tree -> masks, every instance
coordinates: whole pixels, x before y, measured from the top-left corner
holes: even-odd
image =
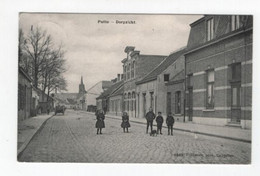
[[[35,87],[40,89],[49,96],[50,92],[56,89],[61,91],[66,90],[67,84],[66,79],[61,75],[66,71],[65,64],[65,60],[64,58],[65,52],[62,44],[58,46],[53,41],[51,36],[47,34],[48,33],[37,26],[35,30],[32,26],[30,31],[26,39],[22,30],[19,30],[19,64],[22,63],[26,65],[28,73],[29,73],[33,80],[33,84]]]
[[[32,27],[30,32],[28,35],[24,49],[26,53],[27,53],[30,60],[30,66],[32,70],[33,85],[37,88],[38,88],[38,82],[41,71],[42,73],[41,66],[46,63],[46,59],[51,51],[51,47],[53,47],[52,42],[51,36],[49,34],[48,36],[45,30],[44,32],[41,28],[37,27],[34,31],[33,26]]]

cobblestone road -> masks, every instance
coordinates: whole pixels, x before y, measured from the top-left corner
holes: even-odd
[[[178,131],[174,131],[174,136],[166,136],[167,130],[163,128],[163,135],[159,135],[155,137],[145,134],[145,125],[132,123],[129,133],[124,133],[120,127],[121,121],[115,119],[105,118],[106,129],[103,129],[103,135],[96,135],[95,122],[95,117],[82,112],[66,111],[65,116],[59,115],[55,116],[48,121],[44,127],[33,139],[29,144],[20,157],[18,161],[37,162],[65,162],[118,163],[212,163],[235,164],[246,164],[250,163],[251,157],[251,144],[218,138],[192,134]]]

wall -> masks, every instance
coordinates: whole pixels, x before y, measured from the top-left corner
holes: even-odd
[[[113,96],[109,98],[109,111],[107,113],[111,115],[120,116],[122,116],[122,108],[123,102],[122,104],[123,100],[123,96],[121,95],[116,95],[118,96]]]
[[[233,63],[241,63],[241,112],[241,126],[244,128],[251,128],[251,118],[252,96],[252,31],[246,33],[240,34],[207,47],[191,53],[187,54],[186,57],[187,74],[194,73],[190,80],[193,87],[193,99],[197,101],[193,101],[193,115],[198,123],[208,123],[220,125],[226,125],[230,122],[231,114],[231,89],[230,85],[231,73],[231,68],[228,66]],[[213,110],[208,110],[205,108],[206,90],[206,85],[205,78],[207,69],[214,69],[215,73],[214,93],[215,99],[215,106]],[[205,119],[212,119],[211,121]],[[203,118],[205,118],[204,122]]]
[[[24,76],[24,75],[19,72],[18,79],[18,114],[18,120],[24,120],[30,117],[31,105],[32,91],[31,82],[27,80]],[[23,104],[19,106],[19,101]]]
[[[103,91],[102,86],[102,82],[98,82],[98,83],[89,89],[87,90],[86,97],[86,107],[90,105],[96,105],[96,99]]]
[[[156,80],[137,85],[136,89],[137,95],[138,97],[139,95],[139,102],[137,96],[137,117],[142,118],[146,117],[145,116],[144,107],[145,105],[146,111],[147,112],[148,112],[150,107],[151,107],[151,96],[150,92],[153,92],[153,102],[154,102],[152,107],[154,112],[156,113],[157,112],[156,103],[157,99],[157,95]],[[146,102],[144,105],[144,100],[143,96],[144,92],[146,95]]]
[[[166,101],[167,93],[168,91],[172,91],[175,92],[173,88],[172,90],[170,89],[175,87],[173,87],[167,88],[164,81],[164,74],[169,74],[170,80],[171,80],[178,74],[184,70],[185,60],[184,56],[182,56],[179,58],[157,77],[157,98],[157,110],[162,112],[162,115],[165,116],[167,115],[166,109],[167,105],[167,99]]]

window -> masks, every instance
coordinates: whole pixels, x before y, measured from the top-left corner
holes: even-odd
[[[169,74],[164,74],[164,82],[168,82],[169,80]]]
[[[128,79],[126,78],[127,72],[126,74],[127,70],[127,66],[124,66],[124,75],[123,73],[124,77],[123,75],[124,79],[124,80]]]
[[[129,77],[128,79],[131,79],[131,64],[129,63],[128,67],[128,71]]]
[[[126,112],[127,108],[127,94],[125,92],[124,99],[124,109]]]
[[[240,81],[241,79],[241,64],[240,63],[238,64],[234,64],[231,66],[232,70],[232,74],[231,77],[232,75],[232,80],[235,81]]]
[[[240,26],[240,20],[238,15],[232,15],[231,18],[231,31],[233,31],[239,28]]]
[[[181,91],[177,91],[175,94],[175,113],[177,114],[181,114]]]
[[[154,92],[150,92],[150,107],[153,108],[154,106]]]
[[[133,61],[131,67],[131,77],[134,78],[135,76],[135,61]]]
[[[132,109],[130,110],[134,111],[135,109],[135,92],[132,92]]]
[[[207,95],[206,99],[207,97],[206,108],[209,109],[214,108],[214,78],[215,80],[214,75],[214,70],[211,70],[207,71]]]
[[[132,101],[131,98],[131,93],[128,93],[128,109],[126,110],[130,111],[131,109],[131,104],[132,106],[131,101]]]
[[[209,41],[213,39],[214,27],[214,22],[213,18],[208,20],[207,21],[207,41]]]
[[[130,62],[127,66],[127,79],[126,77],[127,80],[130,79]]]
[[[190,87],[191,85],[191,75],[192,77],[191,73],[189,76],[188,74],[187,81],[187,87]]]

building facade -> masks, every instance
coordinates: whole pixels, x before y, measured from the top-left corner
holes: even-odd
[[[96,106],[97,102],[96,98],[98,97],[105,91],[110,87],[111,87],[113,83],[110,81],[101,81],[97,83],[86,91],[85,98],[86,96],[86,105],[88,110],[93,109],[93,106],[97,107]]]
[[[195,123],[226,126],[224,125],[236,126],[244,128],[251,128],[252,98],[252,57],[253,21],[252,16],[224,15],[205,15],[205,16],[191,24],[190,34],[187,47],[189,48],[185,55],[186,63],[186,115],[186,121],[191,121]]]
[[[135,47],[131,46],[127,46],[124,51],[127,55],[127,57],[126,58],[122,60],[123,66],[124,84],[123,105],[123,111],[129,112],[128,113],[129,117],[137,117],[136,104],[136,100],[142,95],[137,95],[136,92],[136,81],[140,80],[144,76],[149,72],[155,68],[166,56],[152,55],[141,55],[140,52],[135,50]]]
[[[101,95],[96,98],[97,111],[98,110],[102,110],[106,113],[107,113],[111,112],[112,108],[113,110],[115,109],[114,107],[115,101],[113,97],[112,100],[113,98],[112,102],[110,99],[110,95],[114,93],[116,91],[123,86],[123,80],[115,79],[119,81],[115,82],[117,81],[113,82],[113,83],[109,88],[102,93],[101,94]]]
[[[19,67],[18,78],[18,119],[19,121],[24,120],[30,117],[31,117],[31,112],[32,94],[32,84],[31,86],[32,80],[21,67]]]
[[[161,112],[163,116],[167,116],[169,112],[175,113],[173,106],[175,101],[175,92],[180,91],[179,87],[173,87],[167,84],[174,79],[179,75],[184,72],[184,55],[183,55],[186,50],[185,48],[182,48],[172,53],[167,57],[157,66],[140,80],[136,82],[137,87],[136,88],[137,95],[139,95],[137,99],[137,113],[139,118],[144,118],[150,107],[153,108],[154,113]],[[178,113],[178,115],[183,115],[183,113]],[[184,89],[180,92],[184,92]],[[180,102],[183,103],[183,101]]]

